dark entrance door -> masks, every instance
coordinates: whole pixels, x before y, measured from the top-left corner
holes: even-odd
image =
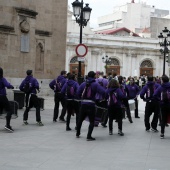
[[[113,73],[111,74],[117,73],[115,74],[120,75],[120,66],[107,66],[106,72],[108,76],[108,73]]]
[[[148,75],[153,76],[153,63],[149,60],[145,60],[141,63],[140,68],[140,75],[143,75],[150,76]]]
[[[153,76],[153,68],[140,68],[140,75]]]
[[[70,73],[74,74],[78,74],[78,63],[73,63],[75,64],[70,64]],[[81,75],[84,76],[85,70],[85,64],[83,63],[81,63]]]

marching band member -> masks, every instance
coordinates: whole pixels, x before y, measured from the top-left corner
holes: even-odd
[[[10,106],[7,96],[6,92],[6,88],[10,89],[14,89],[14,87],[6,80],[7,79],[3,77],[3,70],[4,69],[0,68],[0,111],[3,111],[3,109],[5,110],[7,114],[6,115],[6,122],[5,129],[11,132],[14,132],[13,128],[10,126],[11,116]]]

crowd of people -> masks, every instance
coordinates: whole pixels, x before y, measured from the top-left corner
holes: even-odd
[[[105,129],[108,122],[109,131],[109,135],[113,135],[113,119],[118,125],[118,133],[120,136],[124,136],[123,129],[123,118],[127,117],[130,123],[133,123],[129,102],[132,101],[135,103],[135,111],[134,109],[135,118],[139,118],[138,107],[138,96],[146,102],[144,120],[146,133],[150,131],[157,132],[158,120],[161,127],[161,133],[160,138],[164,138],[165,126],[168,126],[168,119],[170,112],[170,85],[168,76],[164,75],[161,78],[157,77],[143,75],[139,79],[136,77],[126,77],[109,74],[108,77],[104,76],[103,72],[97,71],[99,72],[90,71],[81,84],[77,83],[77,78],[75,74],[68,73],[65,71],[61,71],[61,74],[56,78],[50,82],[49,86],[54,92],[54,101],[55,103],[53,117],[52,119],[54,123],[58,120],[66,123],[66,131],[72,130],[70,124],[71,116],[76,114],[76,122],[75,127],[76,133],[76,137],[79,138],[81,134],[81,129],[83,121],[85,120],[89,121],[89,126],[87,134],[87,140],[90,141],[96,140],[92,135],[94,127],[99,125],[99,122]],[[43,126],[40,113],[40,102],[37,95],[39,91],[39,84],[36,78],[33,77],[32,70],[27,70],[25,79],[21,82],[19,89],[25,93],[25,101],[26,105],[24,114],[23,115],[23,125],[28,125],[28,113],[32,107],[36,107],[36,121],[38,126]],[[11,132],[14,131],[10,124],[11,116],[11,112],[6,92],[6,87],[11,89],[15,88],[3,77],[3,69],[0,67],[0,111],[5,110],[6,112],[6,122],[5,129]],[[62,106],[61,114],[59,116],[59,106],[60,102]],[[150,124],[150,117],[153,112],[153,118]]]

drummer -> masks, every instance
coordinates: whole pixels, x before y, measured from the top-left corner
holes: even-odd
[[[97,106],[98,106],[96,110],[97,112],[97,114],[102,115],[104,114],[104,119],[102,123],[100,124],[104,127],[108,127],[106,126],[108,119],[108,115],[106,109],[101,109],[103,108],[107,108],[107,104],[105,100],[104,102],[104,97],[106,97],[100,94],[101,93],[96,93],[95,99],[97,100],[95,101]],[[96,75],[98,74],[98,78],[96,78],[96,82],[105,89],[107,88],[108,84],[108,79],[107,79],[103,77],[104,75],[104,73],[102,72],[97,72]],[[99,117],[99,120],[96,116],[95,121],[95,126],[98,126],[100,119]]]
[[[95,99],[96,93],[101,93],[99,94],[104,95],[105,93],[105,89],[98,84],[95,80],[95,77],[96,75],[94,71],[90,71],[88,74],[88,78],[87,78],[86,82],[82,83],[79,88],[77,94],[78,98],[81,99],[82,99],[80,107],[79,119],[77,129],[76,137],[79,138],[80,134],[80,130],[81,130],[82,123],[87,116],[88,116],[90,122],[87,137],[87,141],[92,141],[96,139],[91,136],[93,131],[94,126],[95,112]]]
[[[122,105],[122,100],[127,97],[124,95],[119,87],[119,84],[117,80],[113,79],[109,82],[108,89],[106,91],[106,98],[108,102],[108,107],[109,123],[109,135],[113,135],[113,120],[116,119],[118,124],[118,133],[120,136],[124,136],[124,133],[122,131],[122,121],[123,117],[121,105]]]
[[[131,116],[131,114],[129,106],[128,100],[129,99],[125,98],[123,99],[123,103],[126,108],[127,117],[128,117],[130,123],[133,123]],[[126,96],[126,92],[125,89],[126,85],[123,81],[123,77],[121,76],[119,76],[118,79],[120,87],[121,90],[124,95]]]
[[[10,109],[10,105],[7,97],[6,90],[5,88],[11,89],[15,89],[14,88],[3,76],[3,70],[4,69],[0,68],[0,110],[1,112],[4,108],[7,113],[6,118],[6,124],[5,129],[9,131],[10,132],[14,132],[14,131],[10,125],[11,115]]]
[[[128,99],[131,100],[133,99],[135,102],[135,118],[140,118],[138,114],[138,102],[137,98],[140,92],[140,91],[139,87],[135,84],[134,79],[135,78],[130,78],[129,84],[127,85],[126,86],[126,90]]]
[[[148,76],[148,81],[146,85],[145,85],[140,93],[140,98],[144,100],[146,102],[145,111],[145,117],[144,119],[146,131],[149,132],[151,127],[151,131],[156,132],[158,132],[157,128],[158,118],[159,113],[160,109],[159,102],[153,98],[153,95],[156,90],[160,85],[159,84],[154,82],[154,80],[153,76]],[[155,113],[153,115],[152,121],[150,124],[150,116],[153,114],[151,113]]]

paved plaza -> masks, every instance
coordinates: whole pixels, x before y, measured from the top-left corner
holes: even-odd
[[[139,113],[140,119],[133,118],[134,123],[130,124],[126,118],[123,122],[123,131],[125,134],[124,138],[117,135],[117,124],[114,123],[113,135],[109,137],[108,128],[95,127],[93,134],[97,141],[86,141],[86,136],[88,127],[88,123],[84,121],[82,128],[81,138],[77,139],[75,136],[75,130],[66,133],[65,124],[60,122],[54,123],[52,121],[54,103],[53,102],[53,97],[45,97],[45,110],[41,112],[43,124],[46,126],[40,127],[35,124],[35,110],[32,110],[29,114],[29,126],[22,126],[22,117],[24,109],[19,110],[19,118],[12,120],[11,124],[16,132],[10,133],[4,130],[5,121],[0,119],[0,170],[170,170],[170,127],[166,128],[165,139],[159,139],[160,133],[146,132],[145,131],[143,120],[144,114],[144,104],[141,100],[139,103]],[[75,125],[75,117],[72,117],[71,122],[71,128],[74,129]],[[132,111],[132,115],[134,118],[134,114]],[[159,131],[160,127],[158,127]]]

